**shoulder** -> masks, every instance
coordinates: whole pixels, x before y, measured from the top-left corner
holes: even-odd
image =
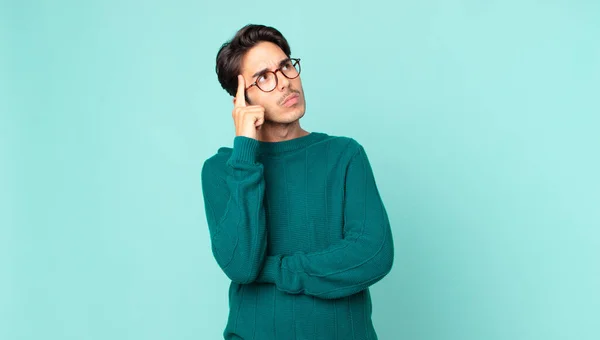
[[[231,155],[232,151],[232,147],[220,147],[216,152],[206,159],[204,160],[202,168],[202,175],[203,177],[207,175],[220,173],[226,171],[227,167],[227,162]]]
[[[362,145],[358,140],[354,138],[349,136],[337,135],[328,135],[328,139],[327,139],[330,149],[333,153],[348,156],[346,157],[351,158],[359,152],[362,151],[364,152],[364,149]]]

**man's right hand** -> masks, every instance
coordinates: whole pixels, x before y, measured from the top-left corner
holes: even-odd
[[[235,124],[236,136],[245,136],[250,138],[257,139],[258,130],[259,130],[264,122],[264,114],[265,110],[263,106],[257,105],[248,105],[245,99],[245,81],[242,75],[238,75],[238,87],[235,99],[234,107],[232,112],[232,116]]]

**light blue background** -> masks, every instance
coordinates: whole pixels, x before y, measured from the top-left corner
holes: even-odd
[[[369,156],[393,226],[397,258],[391,274],[372,287],[374,322],[381,340],[452,340],[599,339],[600,288],[600,136],[600,3],[596,1],[315,1],[275,2],[193,1],[7,1],[0,6],[0,271],[0,340],[220,339],[226,321],[228,280],[212,258],[200,184],[201,163],[221,146],[230,146],[234,135],[231,98],[219,86],[214,70],[217,48],[247,22],[274,25],[289,39],[293,55],[301,58],[308,110],[301,122],[304,129],[354,137],[363,144]]]

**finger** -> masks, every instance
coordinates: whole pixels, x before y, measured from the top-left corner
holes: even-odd
[[[238,117],[253,116],[255,115],[260,116],[264,116],[264,109],[258,108],[249,109],[247,108],[237,108],[233,110],[232,117],[236,118]]]
[[[248,112],[243,116],[242,120],[248,123],[250,121],[254,123],[256,121],[264,118],[264,114],[261,112]]]
[[[244,107],[246,106],[245,95],[245,81],[243,76],[242,75],[238,75],[238,86],[236,95],[236,99],[235,106],[238,107]]]
[[[253,113],[253,114],[256,113],[264,114],[265,110],[264,109],[259,107],[260,108],[246,108],[242,111],[242,114]]]
[[[245,112],[243,116],[244,119],[259,119],[264,117],[264,112],[260,111],[247,111],[249,112]]]
[[[265,110],[261,107],[246,107],[242,108],[235,108],[233,112],[234,115],[240,116],[244,116],[250,114],[264,114]]]

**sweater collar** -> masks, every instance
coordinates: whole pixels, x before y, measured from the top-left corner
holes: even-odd
[[[314,143],[323,139],[327,136],[325,133],[319,132],[311,132],[304,136],[303,136],[288,140],[276,142],[269,142],[259,141],[259,153],[264,154],[268,154],[272,155],[292,151],[298,150],[306,147]]]

